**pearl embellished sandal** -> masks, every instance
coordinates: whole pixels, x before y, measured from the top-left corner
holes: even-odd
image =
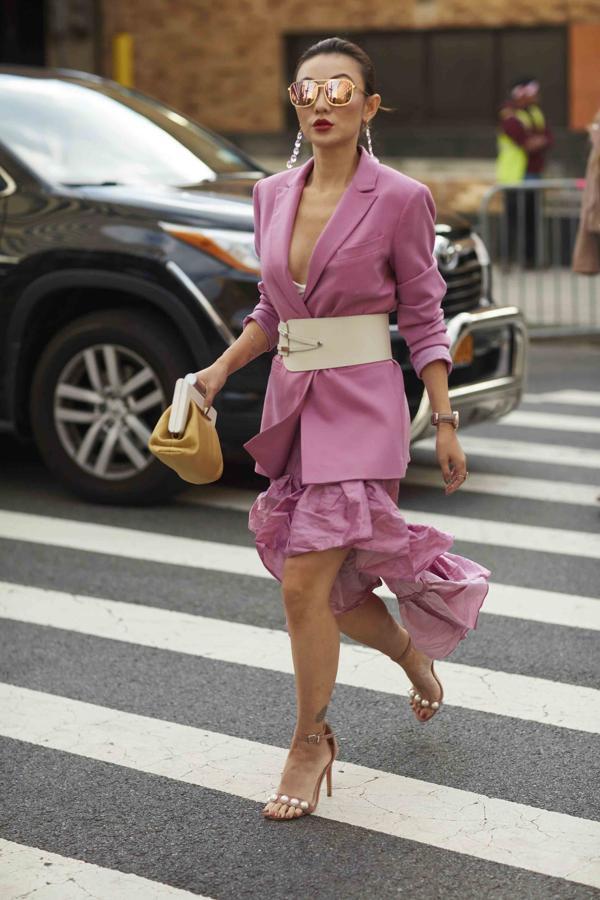
[[[311,801],[302,798],[290,797],[284,793],[274,793],[270,795],[267,802],[277,802],[301,809],[301,813],[290,817],[278,815],[279,809],[275,812],[267,811],[263,809],[262,813],[265,818],[281,821],[289,821],[299,818],[304,815],[308,815],[314,812],[318,804],[322,779],[326,774],[327,780],[327,796],[332,796],[332,767],[339,750],[337,740],[329,725],[325,722],[325,727],[323,732],[304,735],[301,739],[310,743],[318,743],[322,740],[331,740],[331,758],[317,779]]]
[[[431,720],[441,706],[444,694],[443,687],[436,674],[434,668],[434,662],[432,659],[430,671],[433,677],[440,687],[441,695],[439,699],[432,702],[421,696],[412,684],[408,692],[410,700],[410,704],[416,714],[418,705],[422,708],[429,708],[433,711],[433,715],[424,720],[417,716],[416,717],[419,721],[424,723]],[[406,647],[399,657],[393,659],[393,661],[400,663],[403,657],[408,653],[412,646],[412,641],[409,635],[408,643]],[[412,705],[417,703],[417,707]]]

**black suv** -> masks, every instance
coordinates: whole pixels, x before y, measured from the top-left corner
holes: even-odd
[[[269,173],[235,146],[176,111],[140,93],[95,76],[72,71],[2,67],[0,79],[0,429],[35,442],[47,466],[75,493],[99,503],[154,503],[186,485],[151,455],[146,446],[152,428],[171,399],[175,378],[208,365],[240,334],[242,321],[258,300],[259,261],[255,256],[251,194],[254,182]],[[504,414],[518,404],[523,385],[527,340],[525,325],[517,307],[495,307],[490,296],[489,261],[481,240],[462,219],[438,214],[436,252],[448,289],[444,304],[455,366],[449,381],[452,406],[461,410],[461,425]],[[216,399],[219,434],[226,458],[251,459],[241,445],[258,431],[272,350],[232,375]],[[410,366],[407,347],[390,315],[393,353],[403,369],[413,422],[412,439],[432,433],[426,390]]]

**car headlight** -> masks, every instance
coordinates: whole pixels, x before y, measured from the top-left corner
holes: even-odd
[[[225,229],[204,228],[187,226],[164,222],[160,222],[160,227],[173,237],[191,245],[200,250],[218,259],[227,265],[240,271],[260,275],[260,262],[255,251],[253,232],[244,232]]]

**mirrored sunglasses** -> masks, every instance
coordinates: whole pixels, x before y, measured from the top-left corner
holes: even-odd
[[[288,91],[291,103],[296,107],[307,107],[312,105],[317,97],[320,83],[324,85],[324,92],[326,100],[333,106],[342,106],[350,103],[355,89],[365,93],[348,78],[333,78],[324,80],[317,80],[307,79],[291,83],[288,87]]]

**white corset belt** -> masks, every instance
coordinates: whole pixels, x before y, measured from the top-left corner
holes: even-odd
[[[280,336],[276,351],[282,358],[287,369],[291,371],[304,371],[368,363],[392,358],[388,312],[362,315],[291,319],[279,322],[278,329]]]

